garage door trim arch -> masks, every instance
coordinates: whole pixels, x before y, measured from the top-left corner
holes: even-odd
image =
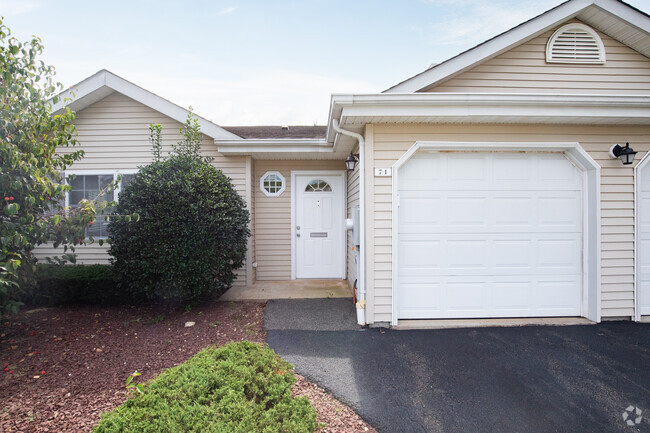
[[[399,263],[398,246],[399,216],[398,205],[400,168],[419,151],[442,152],[458,151],[477,152],[561,152],[581,171],[583,178],[583,284],[582,316],[599,323],[601,319],[600,263],[601,230],[600,225],[600,167],[577,142],[449,142],[417,141],[393,165],[392,197],[392,326],[398,326],[399,280]]]

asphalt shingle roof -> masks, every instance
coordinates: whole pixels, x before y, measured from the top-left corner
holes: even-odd
[[[221,126],[222,128],[243,138],[248,139],[283,139],[281,138],[292,139],[325,138],[327,127],[323,125],[307,126],[301,126],[291,125],[289,126]]]

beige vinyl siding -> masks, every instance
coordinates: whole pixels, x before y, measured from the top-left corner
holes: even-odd
[[[354,206],[360,205],[359,186],[359,170],[360,164],[357,163],[355,170],[351,172],[347,172],[347,214],[348,218],[352,218],[352,213],[351,211]],[[352,232],[351,230],[347,232],[346,240],[347,238],[347,277],[349,285],[352,288],[357,277],[357,272],[356,253],[353,242]],[[352,153],[358,153],[359,151],[358,146]]]
[[[74,163],[70,170],[92,170],[98,172],[105,170],[107,174],[116,170],[135,169],[152,161],[151,146],[149,142],[149,124],[158,123],[162,124],[163,153],[167,154],[171,150],[171,146],[183,138],[179,130],[184,125],[154,110],[119,93],[114,93],[79,112],[74,122],[78,132],[77,140],[81,145],[76,147],[85,151],[83,159]],[[217,152],[212,138],[202,135],[202,150],[204,154],[213,157],[213,164],[231,178],[236,189],[248,203],[246,192],[246,157],[226,157]],[[96,244],[77,248],[78,261],[85,264],[98,263],[108,263],[107,245],[101,247]],[[38,258],[63,254],[62,248],[56,250],[49,246],[40,246],[35,251]],[[245,284],[245,269],[238,270],[238,277],[235,284]],[[62,148],[61,153],[68,152],[76,148]]]
[[[547,41],[556,29],[548,32],[429,89],[428,92],[498,92],[521,93],[600,94],[650,94],[650,59],[602,33],[597,32],[603,41],[606,53],[606,64],[600,65],[545,63],[545,53]]]
[[[260,281],[269,280],[291,280],[291,170],[339,170],[344,169],[344,161],[333,161],[329,160],[315,161],[293,160],[269,160],[265,161],[257,160],[255,164],[255,178],[253,183],[255,194],[255,251],[257,264],[256,273],[256,279]],[[279,197],[268,197],[260,190],[259,179],[268,171],[279,171],[284,177],[287,183],[285,191]]]
[[[368,197],[374,207],[370,223],[374,225],[374,236],[368,234],[368,263],[374,262],[374,272],[368,272],[368,292],[370,303],[368,321],[373,322],[387,322],[391,320],[392,304],[392,230],[392,179],[387,177],[373,177],[373,167],[391,167],[395,161],[417,141],[470,142],[578,142],[601,167],[601,216],[602,232],[601,257],[602,317],[632,316],[634,312],[634,191],[633,166],[623,166],[620,161],[611,159],[608,155],[608,150],[613,143],[630,142],[637,151],[650,148],[650,126],[598,126],[484,125],[431,125],[411,124],[407,125],[370,125],[367,134],[367,151],[372,153],[366,177]],[[645,153],[639,152],[635,164],[643,157]]]

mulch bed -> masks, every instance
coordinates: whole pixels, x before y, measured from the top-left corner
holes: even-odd
[[[155,307],[63,307],[22,311],[0,327],[0,389],[0,432],[90,432],[102,413],[120,405],[127,397],[126,378],[135,371],[141,372],[140,381],[150,380],[163,369],[180,364],[208,345],[245,340],[264,343],[263,318],[264,303],[214,302],[189,311],[170,311]],[[318,422],[326,423],[320,432],[375,432],[348,408],[314,385],[300,377],[293,392],[308,396],[319,414]],[[192,327],[186,327],[186,322],[196,322]]]

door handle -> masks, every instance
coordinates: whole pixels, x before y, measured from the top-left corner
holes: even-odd
[[[296,236],[299,237],[300,237],[300,233],[297,233]]]

